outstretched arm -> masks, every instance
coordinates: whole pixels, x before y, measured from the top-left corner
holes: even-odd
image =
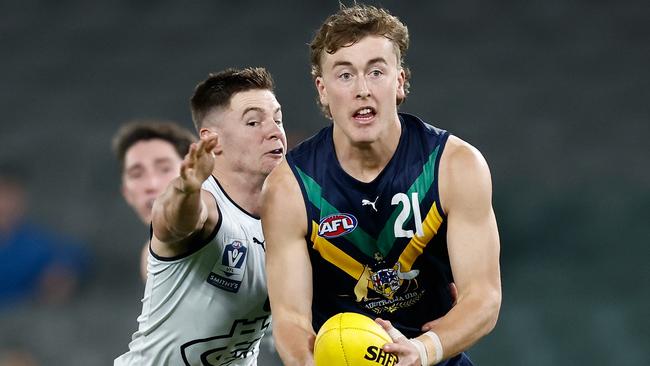
[[[174,256],[182,253],[186,250],[181,244],[195,233],[202,230],[207,222],[210,211],[215,212],[217,210],[208,210],[208,205],[214,205],[207,192],[201,190],[202,183],[211,175],[215,159],[212,152],[217,143],[217,136],[213,135],[202,139],[197,143],[192,144],[181,166],[180,176],[171,181],[166,190],[156,199],[152,211],[153,232],[152,247],[155,253],[165,256]]]
[[[458,297],[455,306],[443,317],[423,325],[422,330],[435,332],[434,336],[422,335],[416,338],[425,346],[429,364],[438,359],[447,359],[464,351],[492,330],[496,324],[501,302],[501,293],[499,259],[500,246],[496,221],[492,205],[492,192],[490,172],[486,162],[478,150],[452,135],[443,154],[440,167],[440,197],[448,220],[447,239],[448,251],[455,284],[458,291]],[[386,351],[394,352],[400,355],[400,366],[403,358],[400,353],[413,356],[412,342],[402,341],[386,345]],[[440,343],[436,346],[436,337]]]
[[[263,200],[261,217],[267,247],[266,264],[270,302],[273,316],[273,332],[277,349],[285,365],[313,365],[313,347],[315,335],[311,322],[312,289],[312,270],[305,237],[307,229],[307,220],[306,211],[299,186],[288,165],[285,161],[270,174],[265,183],[263,190]]]

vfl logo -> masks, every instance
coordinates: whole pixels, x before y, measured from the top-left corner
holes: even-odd
[[[330,215],[321,220],[319,226],[318,235],[325,238],[333,238],[350,233],[357,227],[357,219],[353,215],[344,213],[340,213],[336,214]]]
[[[375,200],[376,201],[370,201],[366,199],[362,199],[362,206],[365,206],[370,205],[375,212],[377,212],[376,206],[375,205],[378,199],[378,195]]]
[[[217,262],[208,276],[207,282],[217,287],[230,292],[237,293],[241,285],[246,268],[247,247],[239,240],[234,239],[230,244],[226,245],[222,253],[221,261]]]
[[[247,250],[245,246],[239,241],[232,241],[234,242],[226,246],[226,254],[222,258],[222,265],[235,269],[241,268]],[[230,275],[230,273],[226,273],[226,275]]]

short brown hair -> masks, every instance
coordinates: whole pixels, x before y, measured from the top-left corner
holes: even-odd
[[[403,61],[409,45],[409,35],[407,27],[397,18],[384,9],[362,4],[356,4],[350,7],[346,7],[342,4],[338,12],[328,17],[323,23],[310,44],[311,75],[315,79],[322,76],[321,59],[324,52],[332,54],[341,48],[353,45],[367,36],[374,35],[385,37],[393,42],[400,65],[405,73],[405,81],[404,86],[405,96],[409,91],[410,71]],[[397,100],[397,104],[401,104],[403,100]],[[325,111],[327,115],[330,111]]]
[[[191,100],[191,109],[193,121],[198,132],[203,125],[203,120],[208,113],[214,108],[227,107],[229,104],[233,95],[240,92],[256,89],[260,89],[274,91],[274,83],[271,75],[265,68],[259,67],[248,67],[250,68],[238,69],[230,68],[217,73],[211,73],[208,78],[197,85]]]
[[[190,145],[197,140],[193,133],[173,122],[168,121],[148,120],[132,120],[121,126],[113,138],[112,143],[112,148],[123,169],[126,152],[135,144],[140,141],[158,139],[166,141],[170,143],[181,158],[185,156],[189,150]]]

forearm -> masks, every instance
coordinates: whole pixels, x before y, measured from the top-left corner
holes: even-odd
[[[156,201],[154,209],[154,230],[156,230],[156,236],[161,240],[169,242],[177,241],[185,238],[197,230],[205,220],[207,216],[207,210],[203,205],[201,198],[201,189],[188,190],[184,187],[182,178],[176,178],[170,184],[165,191]],[[157,223],[164,227],[156,227]]]
[[[315,338],[315,333],[311,325],[308,320],[288,319],[277,319],[274,314],[273,327],[273,333],[277,348],[284,365],[297,365],[295,366],[313,365],[313,346]]]
[[[501,300],[500,290],[484,290],[479,292],[465,296],[460,296],[457,303],[448,313],[432,326],[431,330],[439,337],[443,352],[442,359],[448,359],[466,350],[487,334],[492,331],[497,321]],[[436,358],[436,348],[431,337],[424,335],[417,337],[425,346],[431,362]]]

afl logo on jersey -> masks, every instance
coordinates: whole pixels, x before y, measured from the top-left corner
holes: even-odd
[[[350,233],[357,227],[357,219],[353,215],[344,213],[340,213],[336,214],[330,215],[321,220],[319,226],[318,235],[325,238],[333,238]]]

